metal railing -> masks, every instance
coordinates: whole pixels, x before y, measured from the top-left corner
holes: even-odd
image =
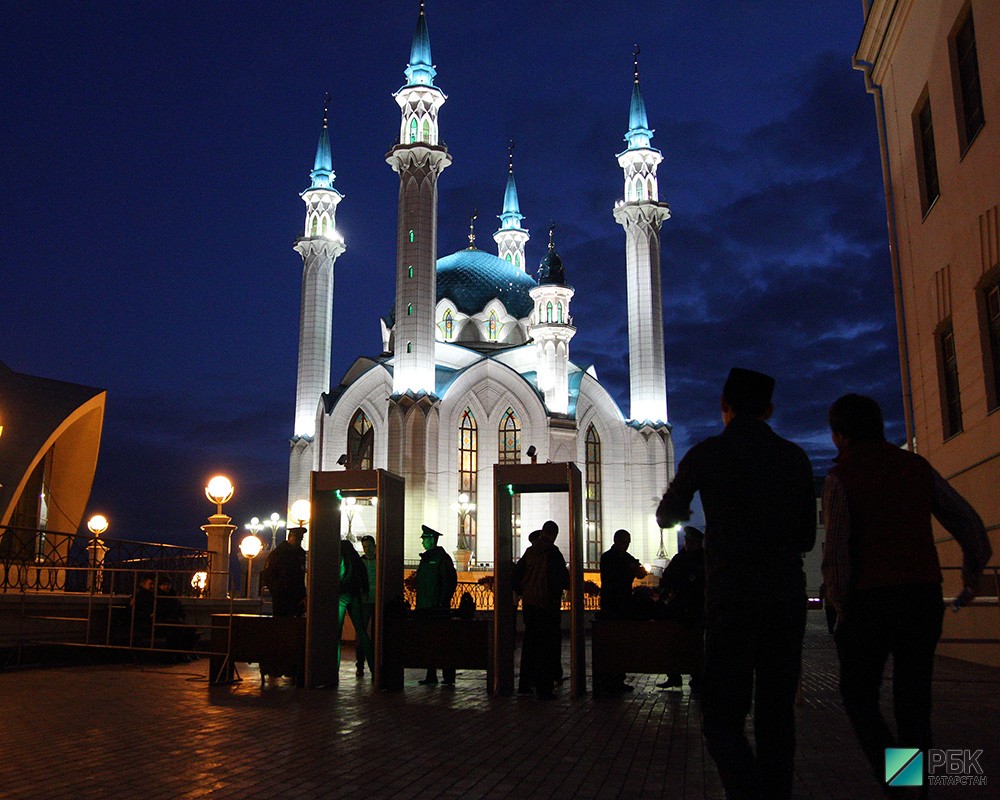
[[[451,602],[451,608],[457,610],[463,594],[469,593],[475,603],[477,611],[495,611],[495,598],[492,583],[487,583],[459,581]],[[404,585],[404,598],[412,609],[416,607],[416,594],[411,581],[406,581]],[[595,595],[584,594],[584,610],[597,610],[599,606],[599,597]],[[570,610],[570,605],[568,594],[564,593],[562,603],[562,610]]]
[[[191,578],[197,572],[211,572],[210,553],[203,550],[167,544],[115,539],[100,539],[89,536],[18,527],[0,526],[0,592],[95,592],[101,594],[128,594],[133,591],[135,575],[141,571],[170,573],[175,577],[174,588],[180,594],[192,595],[197,592],[191,585]]]

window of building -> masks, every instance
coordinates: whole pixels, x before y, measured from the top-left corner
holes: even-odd
[[[412,266],[408,266],[407,270],[408,274],[408,278],[412,279],[414,274],[414,270]]]
[[[649,178],[647,182],[648,198],[652,202],[655,198],[654,191],[654,187],[652,178]]]
[[[508,408],[502,417],[499,427],[499,442],[498,463],[502,465],[507,464],[521,464],[521,426],[516,414],[512,408]],[[521,549],[521,493],[515,493],[512,499],[512,530],[513,534],[512,551],[516,556],[520,555]]]
[[[942,410],[943,435],[946,440],[962,431],[962,415],[957,358],[953,325],[949,319],[938,331],[938,340]]]
[[[452,313],[449,308],[444,311],[443,328],[443,332],[446,340],[451,340],[454,332],[454,321]]]
[[[971,6],[967,6],[967,13],[957,27],[950,43],[952,59],[953,82],[956,96],[956,108],[961,151],[963,156],[984,124],[983,104],[973,18]]]
[[[425,119],[423,123],[422,134],[423,132],[422,141],[429,143],[431,142],[430,133],[430,128],[429,121]]]
[[[411,302],[407,307],[407,316],[412,316],[413,312],[413,305]]]
[[[512,258],[510,253],[505,254],[505,259],[508,263],[512,263]]]
[[[410,229],[408,233],[409,242],[413,244],[415,237],[414,230]]]
[[[407,342],[406,347],[406,352],[408,353],[412,353],[412,342]]]
[[[470,408],[466,408],[461,417],[459,443],[459,492],[468,495],[470,504],[474,507],[459,519],[463,529],[460,533],[475,557],[476,551],[476,512],[475,507],[477,491],[477,458],[478,454],[477,425]]]
[[[357,469],[368,470],[373,469],[374,430],[370,420],[359,407],[352,418],[348,428],[347,443],[348,469]]]
[[[519,268],[521,267],[521,261],[520,256],[519,254],[515,254],[514,265]]]
[[[987,406],[990,411],[1000,408],[1000,280],[994,277],[991,285],[987,285],[983,291],[983,307],[984,315],[983,346],[985,374],[987,386]]]
[[[553,320],[553,304],[550,302],[548,302],[546,308],[546,322],[550,324]]]
[[[498,318],[495,311],[491,311],[487,323],[487,333],[489,341],[496,341],[498,334]]]
[[[409,142],[412,143],[416,142],[417,138],[418,124],[416,118],[412,118],[410,124]]]
[[[914,114],[914,126],[916,150],[918,162],[918,171],[921,193],[922,214],[926,214],[939,196],[939,187],[932,116],[929,96],[925,93]]]
[[[563,323],[563,306],[561,302],[558,302],[557,307],[557,322],[561,324]]]
[[[601,473],[601,444],[599,436],[593,424],[587,428],[585,443],[586,453],[585,475],[586,479],[585,494],[586,501],[585,516],[586,536],[585,567],[593,569],[599,568],[602,549]]]
[[[310,235],[314,237],[317,235],[318,217],[314,216],[312,220],[311,231]]]
[[[328,228],[328,218],[324,216],[322,219],[321,233],[325,236],[327,232]]]

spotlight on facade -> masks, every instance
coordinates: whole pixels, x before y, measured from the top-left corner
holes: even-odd
[[[347,468],[348,461],[348,457],[346,453],[341,455],[338,459],[337,464],[345,468]]]
[[[530,445],[527,450],[526,453],[530,460],[530,463],[535,464],[537,463],[537,450],[534,445]]]

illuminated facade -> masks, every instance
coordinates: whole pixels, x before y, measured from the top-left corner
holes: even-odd
[[[494,235],[498,256],[478,249],[471,230],[468,248],[437,258],[437,182],[452,159],[439,137],[439,114],[447,98],[436,83],[425,14],[421,9],[403,87],[394,95],[401,112],[399,138],[385,158],[399,178],[395,306],[381,322],[382,355],[358,358],[337,387],[317,386],[312,397],[312,428],[296,425],[290,468],[289,503],[307,495],[310,470],[372,466],[390,470],[406,479],[406,529],[416,531],[422,523],[441,531],[445,549],[457,549],[461,524],[475,563],[492,563],[493,465],[526,461],[528,448],[535,447],[539,461],[573,461],[588,476],[585,509],[588,565],[594,565],[618,527],[632,532],[634,554],[652,561],[661,543],[653,516],[655,505],[673,473],[673,449],[667,417],[660,290],[659,225],[668,216],[667,205],[657,200],[655,168],[663,156],[651,149],[638,82],[634,83],[626,163],[626,198],[614,211],[626,229],[629,318],[643,317],[630,332],[632,410],[644,409],[628,420],[598,380],[594,368],[572,362],[568,347],[576,330],[569,309],[574,293],[550,232],[548,248],[534,276],[527,269],[529,230],[523,229],[511,153],[499,227]],[[304,272],[299,368],[301,392],[303,368],[329,358],[329,337],[305,335],[332,305],[333,262],[345,248],[331,221],[339,194],[329,201],[331,223],[322,253],[329,270],[330,297],[308,285],[308,261]],[[564,496],[528,495],[515,504],[515,534],[520,536],[518,552],[528,545],[526,534],[550,518],[567,527]],[[628,194],[638,174],[653,187],[652,196]],[[405,541],[415,559],[421,544],[415,535]],[[304,192],[308,210],[312,191],[335,192],[331,184]],[[637,135],[637,97],[645,140]],[[460,494],[472,507],[459,511]],[[307,240],[314,235],[307,210]],[[362,513],[354,529],[367,524]]]

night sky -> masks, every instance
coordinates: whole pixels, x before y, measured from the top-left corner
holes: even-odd
[[[390,94],[401,87],[419,3],[407,2],[5,3],[0,78],[0,278],[5,302],[0,358],[14,370],[105,388],[108,394],[103,444],[89,510],[110,518],[109,536],[205,545],[198,527],[212,510],[201,487],[218,470],[233,478],[237,493],[226,509],[236,523],[284,509],[294,398],[302,260],[291,248],[304,223],[303,201],[321,123],[324,92],[331,92],[331,144],[341,202],[337,224],[349,248],[336,265],[333,378],[336,384],[357,355],[380,352],[379,318],[393,306],[397,179],[383,158],[399,132],[399,110]],[[515,166],[532,275],[543,254],[550,220],[575,295],[572,360],[590,364],[626,413],[628,408],[623,232],[611,215],[624,183],[614,155],[624,149],[635,42],[654,145],[664,153],[658,185],[673,214],[662,229],[668,407],[679,459],[695,441],[719,430],[718,391],[731,364],[760,369],[777,376],[774,428],[807,448],[817,474],[825,474],[833,454],[824,419],[831,400],[850,390],[871,394],[883,404],[892,440],[903,440],[897,352],[881,176],[872,102],[850,61],[863,25],[861,2],[780,1],[563,3],[430,0],[427,13],[438,84],[447,95],[439,130],[455,161],[440,180],[439,257],[465,247],[469,214],[478,207],[478,245],[491,251],[505,184],[508,139],[516,138]]]

